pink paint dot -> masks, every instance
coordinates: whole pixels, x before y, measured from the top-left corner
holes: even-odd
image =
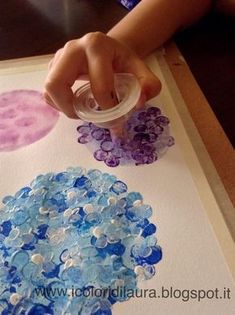
[[[24,118],[17,119],[15,122],[16,126],[21,127],[27,127],[37,123],[37,121],[36,117],[22,117]]]
[[[2,106],[2,108],[7,106],[8,103],[6,102],[8,101],[7,97],[2,97],[0,105],[1,108]]]
[[[17,133],[13,131],[13,132],[6,131],[0,134],[0,141],[1,147],[4,146],[8,147],[9,146],[16,145],[18,140],[19,140],[19,134],[17,134]]]
[[[0,94],[0,151],[10,151],[30,144],[46,136],[50,132],[57,122],[59,116],[58,112],[46,104],[41,93],[33,90],[16,90]]]
[[[21,103],[23,104],[19,104],[17,107],[17,110],[22,111],[29,110],[31,106],[28,104]]]
[[[0,112],[0,117],[1,121],[3,119],[11,119],[17,117],[17,113],[15,109],[9,109],[7,110],[6,110],[1,113]]]
[[[0,124],[0,130],[6,129],[7,126],[5,124],[1,123]]]

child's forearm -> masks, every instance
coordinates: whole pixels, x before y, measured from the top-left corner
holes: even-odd
[[[45,91],[44,96],[50,105],[62,111],[69,117],[73,118],[77,117],[73,107],[74,97],[72,86],[79,76],[88,74],[91,84],[92,91],[95,98],[102,108],[108,108],[115,105],[114,98],[114,72],[129,72],[134,74],[140,83],[142,99],[147,100],[155,96],[159,93],[161,86],[159,79],[156,77],[139,57],[144,57],[158,47],[173,35],[173,33],[179,29],[191,24],[201,17],[209,8],[212,0],[142,0],[127,16],[108,32],[108,36],[98,32],[88,34],[79,39],[70,41],[60,50],[56,54],[51,64],[50,69],[45,84]]]
[[[225,14],[230,16],[235,17],[235,0],[219,0],[215,1],[215,8],[219,11]]]
[[[140,57],[144,57],[150,53],[166,41],[179,29],[188,26],[196,21],[205,14],[210,7],[212,0],[142,0],[133,10],[108,32],[108,35],[120,41],[128,46],[137,53]]]

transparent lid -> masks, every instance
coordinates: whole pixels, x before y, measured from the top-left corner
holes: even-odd
[[[139,83],[137,79],[134,75],[127,73],[116,73],[114,76],[114,86],[117,97],[119,103],[115,106],[109,109],[101,110],[99,106],[96,102],[92,93],[91,88],[90,82],[87,83],[79,88],[75,93],[75,103],[74,105],[75,111],[79,118],[85,121],[95,123],[103,123],[111,121],[119,118],[124,116],[134,108],[138,101],[140,97],[141,89]]]

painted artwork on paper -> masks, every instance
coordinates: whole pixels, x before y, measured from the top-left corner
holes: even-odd
[[[156,227],[150,220],[152,213],[152,207],[144,204],[142,195],[138,192],[129,192],[126,184],[113,175],[94,169],[86,170],[80,167],[70,168],[60,173],[51,173],[37,176],[30,185],[22,188],[13,196],[7,196],[2,199],[3,205],[1,210],[0,229],[0,284],[1,292],[0,309],[7,314],[16,314],[20,311],[25,314],[75,314],[87,315],[112,314],[112,305],[118,302],[123,302],[129,299],[128,292],[137,290],[139,281],[147,280],[155,276],[155,265],[162,259],[162,251],[157,242],[156,233]],[[98,290],[106,293],[98,297],[94,294],[88,297],[81,293],[90,290]],[[63,290],[66,294],[58,296],[57,290]]]
[[[147,105],[141,110],[135,111],[128,119],[122,128],[125,130],[123,137],[116,138],[112,137],[108,129],[100,128],[91,123],[84,123],[77,128],[79,134],[78,141],[81,144],[86,144],[93,153],[94,158],[98,161],[103,161],[108,167],[115,167],[119,165],[132,164],[138,165],[149,164],[154,162],[165,154],[168,148],[174,144],[174,138],[170,135],[169,126],[169,119],[161,113],[161,111],[158,107],[148,106]]]
[[[35,142],[46,136],[53,128],[57,121],[59,116],[58,112],[46,104],[41,93],[34,90],[14,90],[0,94],[0,151],[12,151]]]

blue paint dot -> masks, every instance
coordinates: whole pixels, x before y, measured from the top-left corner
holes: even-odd
[[[162,251],[160,246],[155,246],[157,247],[152,247],[152,253],[149,257],[145,258],[145,259],[147,263],[153,265],[151,264],[155,264],[159,262],[162,258]]]
[[[149,220],[145,218],[141,220],[137,223],[137,227],[145,228],[148,224],[149,226]]]
[[[7,237],[9,234],[11,230],[12,226],[12,224],[10,220],[6,220],[8,221],[4,221],[1,225],[2,229],[2,232],[0,228],[1,234],[2,234]]]
[[[29,187],[23,187],[23,188],[19,190],[15,196],[15,198],[18,198],[19,197],[24,199],[28,197],[29,195],[29,193],[32,189]]]
[[[90,314],[93,315],[112,315],[112,314],[111,310],[104,310],[100,309],[98,310],[94,313]]]
[[[144,237],[150,236],[151,235],[155,233],[156,231],[156,227],[155,225],[151,223],[144,227],[144,229],[141,235]]]
[[[30,243],[26,244],[24,244],[21,248],[21,249],[26,250],[34,250],[35,248],[34,244]]]
[[[36,234],[39,240],[40,239],[46,239],[46,233],[49,226],[46,224],[41,224],[43,225],[39,225],[37,229],[38,230]]]
[[[60,270],[60,265],[56,265],[54,269],[52,271],[48,272],[42,272],[43,275],[47,278],[57,278],[59,274]]]
[[[109,254],[112,255],[122,256],[124,253],[126,248],[125,247],[121,242],[117,242],[119,243],[109,244],[108,245],[106,249]]]
[[[117,180],[119,181],[117,181],[111,186],[110,190],[119,195],[120,194],[125,193],[127,190],[127,185],[121,181]]]
[[[15,293],[16,292],[16,288],[12,286],[11,286],[9,291],[11,292],[9,293]]]
[[[35,305],[29,310],[28,315],[43,315],[48,314],[53,315],[53,311],[48,307],[42,304],[37,304]]]
[[[91,181],[89,180],[90,179],[84,176],[81,177],[77,178],[74,184],[74,188],[75,187],[82,189],[87,189],[91,187]]]

